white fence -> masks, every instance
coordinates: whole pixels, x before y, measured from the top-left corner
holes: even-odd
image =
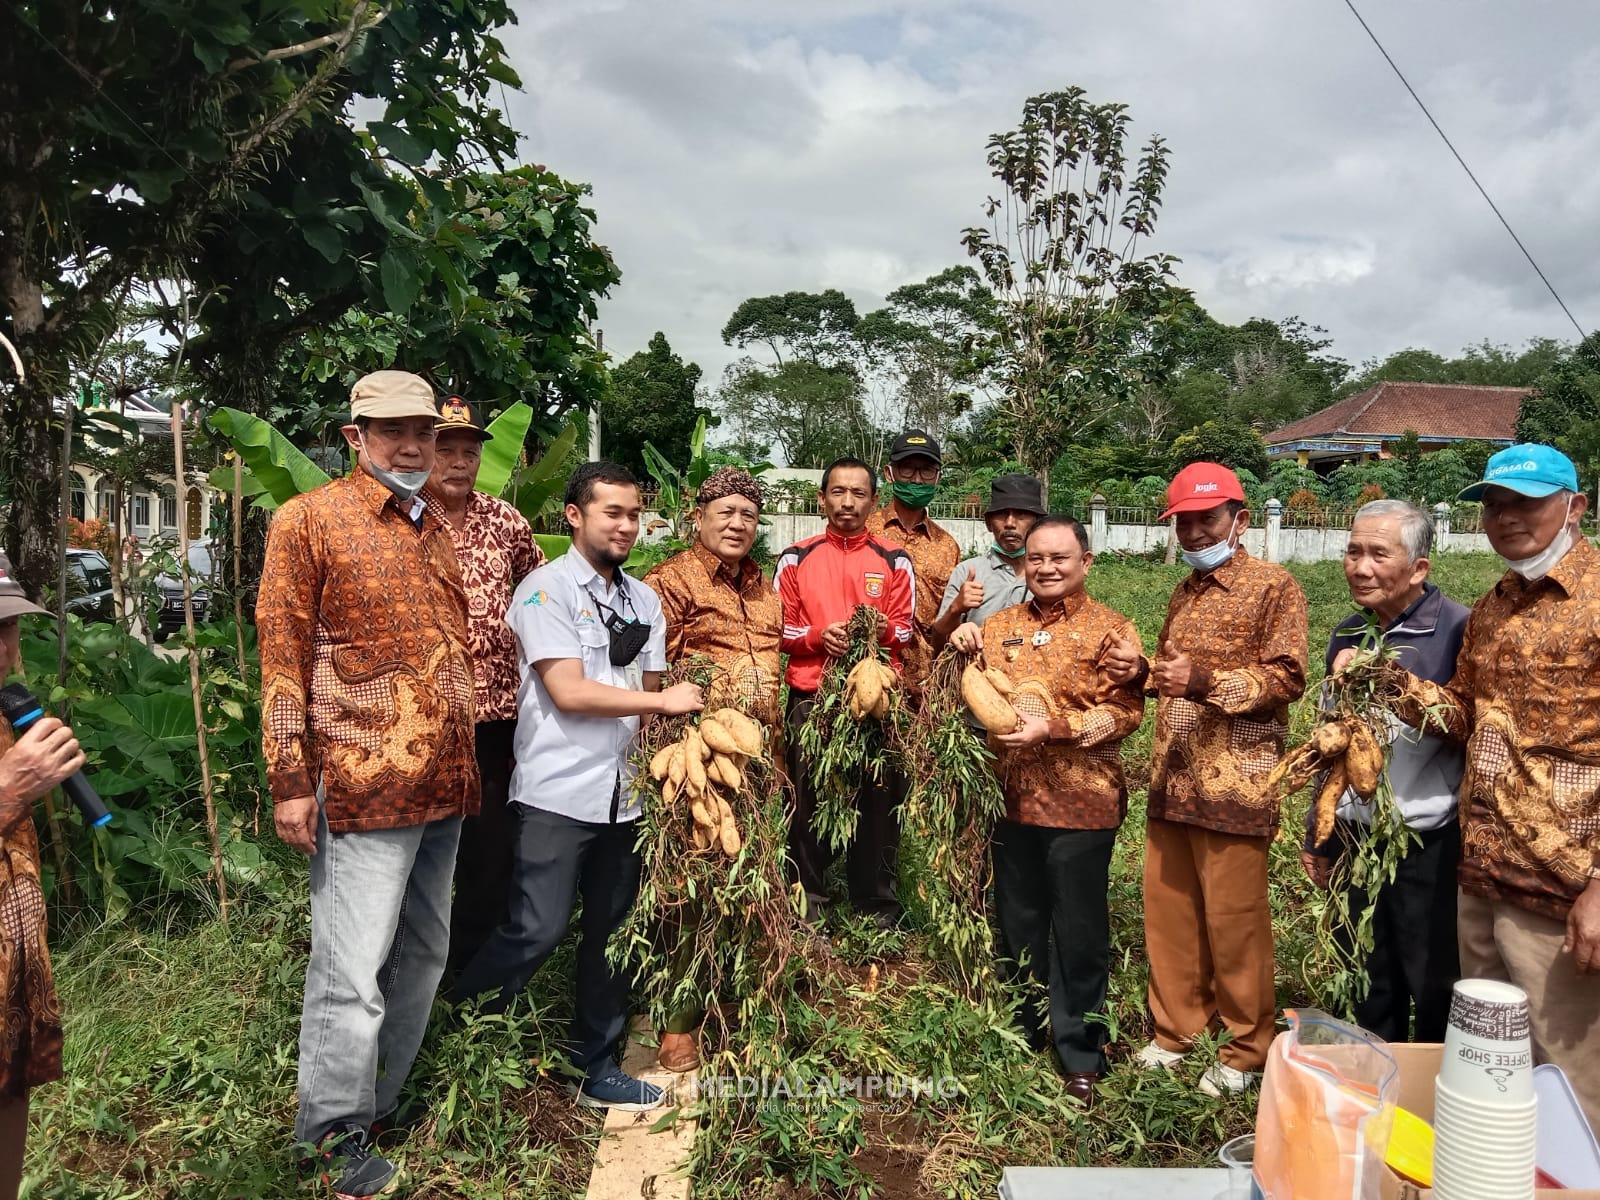
[[[1348,513],[1336,511],[1314,514],[1286,512],[1280,501],[1273,499],[1265,503],[1264,524],[1250,528],[1243,541],[1249,553],[1273,562],[1309,562],[1342,559],[1348,534]],[[1085,520],[1093,552],[1147,555],[1163,553],[1173,533],[1171,522],[1159,522],[1156,511],[1114,507],[1096,497]],[[774,551],[822,531],[825,522],[815,513],[769,512],[767,542]],[[1435,552],[1491,551],[1487,538],[1479,529],[1457,532],[1451,529],[1451,507],[1443,502],[1433,508],[1436,531]],[[979,553],[990,545],[991,537],[982,520],[963,517],[939,518],[939,524],[952,534],[967,556]]]

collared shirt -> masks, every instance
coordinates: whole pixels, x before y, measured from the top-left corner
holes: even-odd
[[[477,722],[516,719],[518,678],[516,640],[504,618],[516,584],[545,561],[526,519],[512,504],[474,489],[469,496],[464,522],[460,526],[447,522],[460,567],[467,600],[469,646],[472,656],[476,717]]]
[[[909,527],[902,523],[893,506],[873,511],[866,520],[866,531],[885,543],[902,547],[910,558],[915,572],[914,635],[901,653],[907,689],[918,691],[932,667],[931,628],[938,614],[940,599],[961,556],[959,545],[952,536],[923,512]]]
[[[274,802],[313,794],[321,784],[325,816],[332,833],[400,828],[477,811],[479,786],[474,749],[474,704],[465,594],[451,537],[435,502],[422,505],[420,530],[384,485],[360,469],[283,504],[270,527],[256,615],[262,671],[263,752]]]
[[[1461,888],[1472,895],[1503,900],[1556,919],[1563,919],[1600,864],[1600,551],[1581,539],[1541,581],[1528,582],[1510,571],[1471,609],[1454,678],[1442,685],[1411,677],[1404,719],[1421,724],[1420,706],[1442,705],[1450,736],[1466,742],[1466,772],[1461,791],[1462,843]]]
[[[1397,810],[1408,827],[1420,832],[1435,830],[1457,818],[1457,794],[1465,763],[1461,748],[1434,729],[1414,727],[1391,716],[1387,773]],[[1422,594],[1382,630],[1385,644],[1396,651],[1398,663],[1419,677],[1446,684],[1454,675],[1469,609],[1441,593],[1432,583],[1425,583]],[[1367,633],[1367,612],[1352,613],[1331,634],[1325,665],[1329,672],[1339,651],[1358,646]],[[1339,804],[1339,818],[1364,826],[1371,824],[1371,804],[1349,788]],[[1308,811],[1308,827],[1314,815]]]
[[[545,660],[578,659],[585,678],[614,687],[642,691],[644,673],[665,671],[665,621],[659,599],[651,589],[617,571],[610,584],[575,548],[528,575],[517,588],[505,618],[518,640],[521,681],[518,694],[518,723],[514,741],[516,764],[510,784],[511,800],[592,824],[634,820],[642,814],[639,798],[629,785],[635,772],[630,758],[640,725],[639,717],[602,717],[568,713],[556,707],[533,664]],[[628,666],[612,666],[606,611],[647,624],[651,633],[640,655]]]
[[[59,1079],[62,1074],[62,1015],[46,941],[47,921],[40,875],[40,857],[31,803],[17,796],[0,794],[0,994],[8,998],[0,1025],[0,1094],[13,1097],[20,1091]],[[0,719],[0,757],[10,750],[14,740],[9,724]]]
[[[963,614],[963,620],[981,626],[990,616],[1014,605],[1025,603],[1029,599],[1024,574],[1014,569],[1017,560],[1008,559],[992,548],[985,553],[958,563],[945,586],[936,616],[943,617],[951,610],[970,572],[976,572],[976,578],[984,587],[984,602]]]
[[[782,606],[779,598],[754,560],[747,556],[734,570],[714,553],[698,543],[665,561],[648,573],[643,581],[658,594],[666,622],[666,657],[672,664],[691,656],[704,655],[728,672],[724,680],[713,681],[712,694],[739,700],[769,724],[778,720],[781,665]]]
[[[785,675],[791,688],[804,692],[816,692],[828,659],[822,645],[822,631],[831,624],[849,621],[859,605],[872,605],[885,614],[886,620],[881,640],[890,650],[891,663],[899,668],[900,655],[913,636],[913,608],[916,585],[912,561],[904,549],[884,543],[864,531],[847,537],[829,528],[786,549],[779,558],[773,584],[782,601],[784,627],[780,646],[789,657]]]
[[[1170,641],[1198,667],[1211,674],[1209,689],[1201,698],[1160,696],[1156,716],[1148,810],[1149,816],[1237,835],[1270,836],[1278,828],[1279,806],[1264,784],[1280,757],[1287,734],[1289,705],[1305,691],[1308,653],[1307,605],[1300,587],[1285,569],[1252,557],[1240,547],[1226,563],[1208,573],[1191,572],[1173,592],[1156,651]]]
[[[1126,813],[1126,792],[1119,743],[1140,726],[1145,702],[1138,681],[1114,685],[1101,668],[1102,648],[1112,633],[1139,644],[1137,630],[1126,617],[1080,592],[1046,608],[1036,600],[1006,608],[983,624],[984,662],[1003,670],[1015,684],[1037,679],[1052,696],[1051,711],[1031,714],[1049,718],[1049,740],[1018,752],[997,748],[1008,819],[1023,824],[1065,829],[1093,830],[1117,828]],[[1028,696],[1017,702],[1027,709]]]

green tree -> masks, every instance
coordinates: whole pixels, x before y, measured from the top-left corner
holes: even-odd
[[[28,382],[8,390],[0,417],[0,472],[11,488],[5,540],[24,583],[38,588],[52,572],[61,457],[53,449],[54,398],[66,393],[71,372],[118,323],[118,310],[140,280],[184,278],[211,301],[206,314],[267,304],[268,324],[284,318],[277,289],[255,287],[264,278],[307,279],[295,247],[322,258],[311,294],[349,288],[361,276],[383,274],[402,289],[408,256],[390,256],[384,203],[368,204],[358,186],[379,194],[388,166],[415,169],[430,161],[447,170],[466,160],[510,155],[515,137],[486,100],[493,82],[517,83],[491,31],[512,18],[506,0],[422,0],[399,7],[354,0],[260,5],[241,0],[177,6],[22,0],[0,7],[0,318],[28,367]],[[342,114],[361,99],[385,106],[364,132],[355,130]],[[258,356],[236,360],[226,378],[272,365]],[[332,319],[349,305],[325,306],[311,321]],[[231,264],[216,252],[229,246],[237,253]]]
[[[794,292],[748,299],[739,305],[720,333],[725,344],[744,349],[759,345],[768,349],[777,367],[794,360],[805,360],[836,369],[855,369],[857,352],[854,336],[860,318],[852,301],[836,288],[817,293]]]
[[[610,388],[602,404],[601,442],[605,456],[628,466],[643,479],[648,470],[643,447],[648,442],[673,452],[690,442],[698,421],[710,414],[700,404],[697,394],[702,369],[673,352],[664,333],[656,331],[645,350],[637,351],[612,371]]]
[[[950,267],[919,283],[905,285],[889,293],[885,307],[866,314],[856,326],[855,337],[870,372],[886,375],[893,402],[889,423],[904,428],[922,428],[943,441],[958,419],[972,407],[972,390],[983,385],[984,370],[976,354],[978,340],[994,329],[996,305],[993,293],[970,266]]]
[[[1130,118],[1124,104],[1091,104],[1080,87],[1028,98],[1019,127],[990,137],[987,159],[1001,191],[985,203],[988,226],[965,229],[963,244],[998,297],[998,324],[987,345],[1002,393],[998,405],[1019,459],[1048,485],[1052,463],[1075,441],[1110,422],[1145,382],[1164,373],[1170,341],[1161,325],[1177,321],[1184,294],[1172,284],[1174,259],[1167,255],[1138,256],[1139,243],[1153,235],[1169,160],[1163,140],[1152,137],[1131,163],[1126,145]]]
[[[745,452],[764,459],[778,454],[788,466],[818,468],[847,453],[875,461],[885,445],[883,432],[872,425],[864,405],[862,384],[851,371],[825,367],[806,359],[791,360],[770,369],[746,359],[729,367],[716,401],[727,428]]]
[[[1516,429],[1519,440],[1551,444],[1568,454],[1578,468],[1581,485],[1591,489],[1600,475],[1600,333],[1593,333],[1540,376],[1521,407]]]
[[[1270,468],[1265,443],[1260,433],[1246,424],[1213,421],[1206,422],[1175,439],[1170,450],[1169,467],[1174,472],[1193,462],[1205,461],[1219,463],[1237,471],[1247,471],[1258,480],[1267,477]]]

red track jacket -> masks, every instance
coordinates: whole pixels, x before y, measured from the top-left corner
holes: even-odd
[[[846,538],[830,529],[787,548],[778,559],[774,582],[781,598],[784,624],[781,647],[790,656],[786,676],[790,688],[811,693],[818,689],[826,661],[820,632],[829,625],[849,620],[858,604],[869,604],[883,611],[888,619],[882,642],[891,648],[891,659],[898,665],[899,650],[912,636],[914,573],[911,560],[903,549],[880,541],[865,532]]]

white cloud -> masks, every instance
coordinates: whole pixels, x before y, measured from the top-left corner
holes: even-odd
[[[1181,256],[1179,276],[1221,320],[1297,314],[1330,330],[1337,352],[1352,361],[1416,344],[1451,354],[1470,342],[1572,335],[1555,304],[1343,5],[1262,0],[1136,0],[1091,9],[1041,0],[962,3],[957,0],[772,0],[766,3],[542,0],[520,6],[523,23],[505,38],[527,90],[510,101],[527,157],[594,185],[600,237],[615,251],[625,279],[602,310],[609,348],[626,355],[660,328],[714,380],[735,353],[720,343],[720,328],[741,299],[770,292],[841,287],[865,310],[892,288],[962,260],[960,229],[978,220],[990,184],[983,149],[989,133],[1013,125],[1028,93],[1079,83],[1093,99],[1128,102],[1140,137],[1159,130],[1172,148],[1173,164],[1155,248]],[[1600,113],[1590,99],[1600,60],[1600,16],[1589,1],[1369,0],[1366,15],[1580,317],[1600,325],[1600,172]]]

